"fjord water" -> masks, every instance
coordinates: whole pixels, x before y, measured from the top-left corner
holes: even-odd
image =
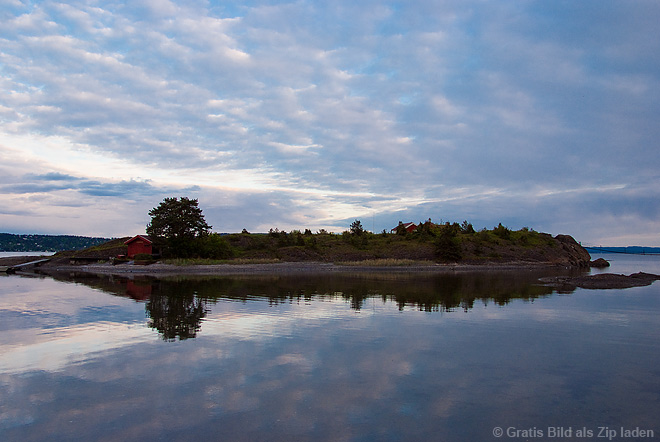
[[[497,427],[513,435],[548,435],[551,428],[572,429],[571,437],[551,440],[573,440],[578,429],[592,430],[594,440],[600,428],[652,430],[660,437],[660,284],[622,290],[580,290],[560,294],[536,282],[550,271],[516,271],[438,275],[398,273],[157,279],[70,275],[50,277],[3,276],[0,285],[0,441],[79,440],[403,440],[494,440]],[[613,271],[660,273],[658,257],[609,256]]]

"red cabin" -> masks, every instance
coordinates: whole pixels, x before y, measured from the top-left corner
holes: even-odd
[[[137,235],[124,243],[128,246],[127,256],[129,259],[133,258],[138,254],[153,254],[153,243],[149,237],[141,235]]]
[[[411,222],[405,223],[403,223],[400,221],[398,226],[392,229],[391,230],[392,233],[396,233],[399,228],[399,226],[402,226],[405,231],[405,232],[410,233],[414,232],[417,228],[418,226],[415,224]]]

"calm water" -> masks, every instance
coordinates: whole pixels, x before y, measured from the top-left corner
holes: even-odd
[[[49,251],[41,251],[19,252],[8,252],[0,251],[0,258],[20,256],[50,256],[55,254],[55,252]]]
[[[651,286],[621,290],[581,290],[561,295],[534,282],[545,273],[521,272],[440,276],[391,274],[385,275],[173,279],[167,280],[67,276],[46,277],[2,276],[0,284],[0,441],[138,440],[196,441],[201,440],[346,440],[351,441],[392,440],[599,440],[598,431],[623,441],[621,430],[651,430],[660,439],[660,281]],[[611,272],[660,272],[660,257],[598,255],[612,260]],[[504,431],[503,437],[495,438],[496,426]]]

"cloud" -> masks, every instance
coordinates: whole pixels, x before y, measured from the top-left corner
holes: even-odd
[[[623,210],[638,176],[657,184],[658,151],[656,146],[660,65],[657,20],[660,10],[652,1],[623,6],[592,1],[560,5],[421,1],[406,5],[389,2],[276,3],[268,2],[215,6],[206,2],[146,1],[92,5],[85,2],[13,4],[0,7],[0,141],[24,158],[38,158],[45,163],[35,174],[58,173],[81,177],[74,193],[114,198],[144,192],[146,196],[197,185],[201,192],[240,194],[245,200],[258,201],[275,190],[280,209],[259,215],[258,205],[248,210],[254,214],[248,229],[275,223],[287,227],[305,220],[312,228],[375,212],[387,219],[410,212],[415,215],[432,206],[441,214],[450,206],[459,219],[474,216],[497,225],[496,215],[480,209],[508,197],[508,218],[529,225],[539,212],[551,213],[535,203],[538,192],[622,184],[597,205],[588,205],[591,216]],[[18,182],[6,177],[1,183],[5,192],[63,192],[65,180]],[[577,230],[582,216],[569,215]]]
[[[81,179],[76,177],[58,172],[50,172],[39,175],[31,174],[26,174],[24,178],[37,180],[42,181],[75,181]]]

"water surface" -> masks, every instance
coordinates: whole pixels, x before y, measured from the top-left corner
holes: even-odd
[[[0,285],[0,440],[354,440],[495,440],[493,429],[535,429],[548,435],[549,427],[597,429],[601,427],[650,429],[660,436],[660,285],[619,290],[578,290],[560,295],[536,282],[546,271],[444,275],[394,274],[327,275],[152,279],[64,275],[53,277],[3,276]],[[660,273],[657,259],[609,257],[614,272],[621,268]]]

